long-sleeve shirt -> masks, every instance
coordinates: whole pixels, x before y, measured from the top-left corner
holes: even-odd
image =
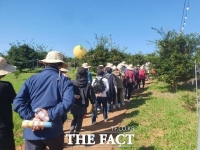
[[[140,69],[139,72],[139,79],[146,79],[146,71],[144,69]]]
[[[14,97],[15,99],[16,94],[13,87],[11,83],[6,81],[0,81],[0,133],[5,132],[5,133],[8,132],[10,133],[12,131],[13,127],[13,122],[12,113],[13,115],[12,109],[12,105]]]
[[[129,83],[129,79],[133,80],[132,81],[132,84],[135,84],[135,76],[133,70],[129,70],[127,69],[125,73],[126,83]]]
[[[46,128],[42,130],[36,131],[33,132],[31,128],[25,128],[24,131],[23,138],[29,140],[37,140],[48,139],[56,137],[63,135],[63,123],[62,116],[66,115],[66,113],[70,110],[74,103],[74,91],[72,82],[66,77],[59,73],[58,69],[50,67],[43,69],[43,71],[35,75],[26,80],[24,84],[15,98],[13,103],[14,105],[14,111],[18,112],[21,118],[25,120],[32,120],[34,117],[34,110],[37,108],[41,108],[46,109],[50,120],[53,124],[53,128]]]

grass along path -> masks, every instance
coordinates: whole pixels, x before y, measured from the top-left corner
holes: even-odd
[[[149,150],[191,150],[196,149],[197,145],[197,126],[198,122],[196,113],[188,110],[182,107],[183,103],[180,99],[181,95],[187,92],[192,90],[187,88],[188,86],[179,88],[177,89],[182,89],[175,94],[168,92],[168,87],[165,83],[157,82],[151,84],[147,87],[138,91],[134,94],[133,99],[129,104],[123,120],[120,126],[134,126],[135,128],[133,132],[135,135],[133,148],[122,148],[120,149]],[[19,75],[19,78],[15,79],[14,74],[10,74],[6,76],[3,80],[10,81],[13,85],[16,92],[18,92],[22,85],[24,81],[35,73],[23,73]],[[21,124],[22,120],[20,119],[18,114],[13,113],[14,127],[14,131],[16,146],[20,145],[24,142],[22,136],[22,129]]]
[[[177,92],[176,94],[170,93],[166,90],[167,85],[163,83],[153,83],[146,88],[139,91],[139,93],[135,94],[133,99],[127,109],[126,113],[125,118],[122,123],[127,126],[134,126],[135,128],[134,132],[135,136],[134,141],[134,147],[131,149],[140,150],[192,150],[196,149],[197,145],[197,131],[198,119],[196,113],[188,110],[183,107],[183,102],[178,98],[185,92],[183,91]]]

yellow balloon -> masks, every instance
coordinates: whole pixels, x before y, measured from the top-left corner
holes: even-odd
[[[85,47],[81,45],[78,45],[74,47],[73,52],[74,56],[79,59],[81,59],[86,53],[86,48]]]

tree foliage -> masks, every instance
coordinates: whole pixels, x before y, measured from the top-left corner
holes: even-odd
[[[200,44],[200,36],[196,34],[186,34],[188,35],[179,34],[174,31],[169,31],[165,33],[163,29],[158,30],[154,28],[152,29],[156,30],[162,37],[161,39],[154,41],[157,46],[159,50],[157,51],[158,57],[156,60],[155,64],[156,72],[159,77],[159,79],[171,84],[174,89],[176,91],[177,83],[181,81],[186,81],[194,76],[194,48],[195,46]]]
[[[45,58],[47,54],[46,47],[44,45],[40,45],[32,46],[28,44],[22,44],[19,42],[16,43],[18,44],[12,43],[9,45],[11,46],[10,48],[7,52],[7,56],[5,56],[8,62],[11,64],[15,65],[20,72],[24,69],[30,68],[28,69],[33,69],[37,66],[42,66],[42,64],[39,64],[38,61]]]

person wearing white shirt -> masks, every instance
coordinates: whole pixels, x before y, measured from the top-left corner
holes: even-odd
[[[104,121],[106,122],[108,118],[107,113],[107,93],[106,93],[109,89],[108,81],[105,77],[104,79],[103,76],[104,72],[100,69],[98,69],[97,72],[96,78],[94,78],[92,82],[92,86],[94,86],[95,81],[102,78],[103,83],[105,87],[104,91],[100,93],[95,93],[96,97],[95,109],[97,109],[97,104],[99,104],[101,106],[102,103],[103,113]],[[96,117],[93,113],[92,115],[92,123],[93,125],[96,124]]]

